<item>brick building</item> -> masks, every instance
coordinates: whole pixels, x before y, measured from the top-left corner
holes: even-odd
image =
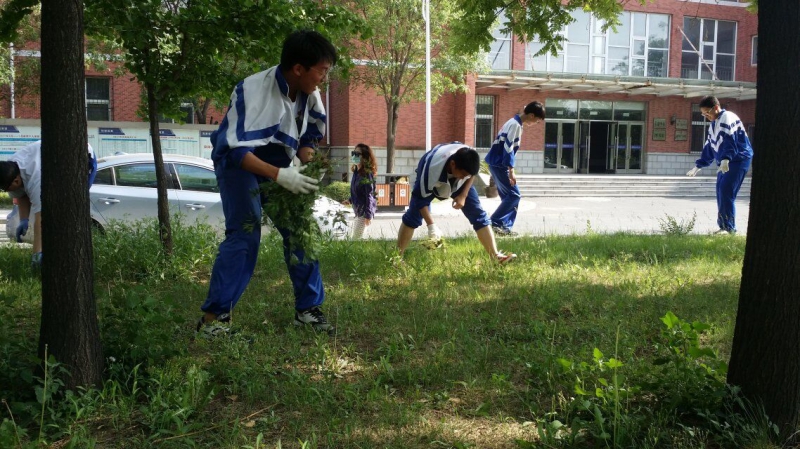
[[[561,31],[567,40],[560,55],[533,56],[542,47],[537,42],[525,43],[496,32],[490,55],[491,72],[468,75],[469,93],[444,95],[432,107],[432,142],[437,143],[458,140],[481,149],[488,148],[500,127],[527,102],[541,100],[547,108],[547,122],[525,130],[518,159],[517,173],[682,175],[691,167],[703,145],[705,125],[696,103],[705,95],[716,95],[724,106],[740,116],[752,138],[755,114],[757,46],[757,16],[745,10],[746,4],[735,0],[661,0],[651,3],[626,2],[619,29],[603,32],[597,20],[580,10],[573,13],[576,21]],[[346,161],[349,150],[361,141],[377,149],[381,169],[385,168],[386,106],[382,97],[359,86],[348,86],[334,81],[323,97],[328,108],[329,130],[325,142],[336,159]],[[140,87],[126,77],[114,78],[105,74],[87,72],[87,115],[90,120],[124,122],[139,121],[135,113],[140,101]],[[401,106],[396,139],[395,173],[410,173],[425,147],[425,106],[421,102]],[[30,107],[21,103],[16,106],[16,118],[38,118],[37,105]],[[0,105],[0,116],[9,117],[9,103]],[[211,112],[209,123],[219,120],[223,114]],[[347,172],[346,162],[342,162],[336,171]]]
[[[717,95],[723,106],[740,115],[752,139],[755,114],[756,80],[757,16],[747,11],[743,2],[720,0],[661,0],[651,3],[626,2],[618,31],[601,32],[601,24],[587,13],[575,12],[576,21],[561,31],[568,40],[559,56],[533,56],[541,47],[537,42],[525,43],[498,33],[489,56],[493,71],[469,76],[469,94],[444,95],[432,108],[432,142],[436,143],[457,140],[481,148],[488,148],[502,124],[529,101],[537,100],[546,104],[547,123],[526,129],[517,158],[517,173],[593,173],[682,175],[691,167],[701,150],[706,128],[697,104],[704,95]],[[354,88],[339,93],[336,85],[330,92],[330,143],[336,149],[364,142],[377,147],[379,156],[386,142],[385,103],[377,94]],[[396,173],[411,172],[425,144],[424,104],[402,106],[396,138]]]

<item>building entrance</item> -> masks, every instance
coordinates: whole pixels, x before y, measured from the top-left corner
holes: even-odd
[[[564,122],[546,122],[545,131],[544,171],[550,173],[611,174],[633,174],[642,172],[642,160],[644,129],[644,124],[640,122],[600,121],[580,120]]]
[[[547,118],[545,125],[544,173],[615,174],[630,174],[641,173],[644,149],[645,103],[639,102],[556,99],[547,99]]]

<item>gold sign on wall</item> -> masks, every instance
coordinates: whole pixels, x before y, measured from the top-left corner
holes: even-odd
[[[666,129],[658,128],[657,129],[653,129],[652,136],[652,140],[655,141],[665,141],[666,139]]]
[[[677,119],[675,123],[675,128],[679,130],[687,130],[688,128],[688,120],[686,119]]]
[[[677,141],[684,141],[688,140],[688,132],[689,131],[685,130],[676,129],[675,134],[674,140]]]
[[[653,127],[656,128],[666,128],[666,119],[664,118],[655,118]]]

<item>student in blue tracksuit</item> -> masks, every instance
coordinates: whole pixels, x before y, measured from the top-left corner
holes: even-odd
[[[516,219],[518,206],[521,198],[520,190],[516,184],[516,178],[514,173],[515,159],[520,143],[524,126],[528,126],[544,120],[545,116],[545,109],[542,103],[535,101],[526,105],[521,112],[506,122],[501,129],[485,158],[485,162],[488,164],[491,175],[494,179],[501,199],[501,203],[491,216],[491,222],[496,234],[502,236],[512,236],[517,234],[512,229]]]
[[[331,66],[336,63],[337,53],[332,44],[319,33],[312,31],[297,31],[288,36],[283,45],[280,64],[243,80],[234,89],[226,116],[211,138],[213,146],[212,154],[225,217],[226,238],[220,245],[213,267],[207,298],[201,309],[204,313],[197,324],[197,331],[212,336],[227,332],[232,312],[253,274],[259,250],[261,234],[262,199],[258,193],[260,183],[271,180],[295,194],[306,194],[317,190],[318,180],[302,175],[303,168],[291,165],[295,156],[304,164],[312,159],[318,142],[325,133],[325,110],[317,87],[324,81]],[[336,330],[327,320],[320,308],[324,300],[324,291],[318,262],[304,262],[304,252],[300,250],[293,252],[300,262],[292,264],[288,244],[290,230],[278,229],[283,238],[285,259],[295,296],[295,325],[310,325],[316,330],[332,333]]]
[[[706,96],[701,100],[699,105],[701,113],[710,123],[708,129],[707,137],[700,158],[696,160],[696,166],[687,172],[687,176],[694,176],[703,168],[708,166],[715,161],[719,167],[717,171],[716,194],[718,206],[718,214],[717,223],[719,227],[718,233],[728,233],[732,234],[736,232],[735,219],[735,201],[746,174],[750,167],[753,154],[752,146],[742,123],[737,115],[722,108],[717,98],[713,96]]]
[[[480,242],[491,258],[503,264],[516,258],[516,254],[505,254],[498,251],[488,216],[482,207],[476,190],[472,185],[474,177],[480,170],[480,157],[477,151],[459,142],[454,142],[449,144],[441,144],[426,153],[421,159],[416,170],[416,178],[407,211],[403,214],[398,236],[397,247],[402,256],[413,236],[415,230],[425,221],[431,223],[429,206],[434,199],[446,200],[452,198],[452,207],[461,210],[471,223]]]
[[[9,196],[17,200],[17,210],[19,214],[19,222],[15,234],[17,242],[22,242],[29,229],[30,218],[32,213],[34,219],[33,252],[31,260],[33,268],[40,268],[42,263],[41,200],[41,139],[19,149],[6,161],[0,162],[0,188],[7,192]],[[92,147],[88,144],[88,186],[91,187],[97,172],[97,162]]]

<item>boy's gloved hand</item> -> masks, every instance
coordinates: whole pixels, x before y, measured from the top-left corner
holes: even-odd
[[[31,263],[32,269],[36,270],[41,269],[42,261],[42,257],[43,253],[41,252],[35,252],[34,254],[33,252],[31,259]]]
[[[291,166],[293,167],[279,168],[278,175],[275,181],[281,186],[293,193],[309,193],[318,190],[318,180],[301,174],[301,172],[308,167],[304,166],[298,168]]]
[[[702,170],[701,169],[697,167],[694,167],[685,174],[688,176],[693,177],[698,173]]]
[[[718,172],[727,173],[729,170],[729,160],[725,159],[723,159],[720,164],[719,169],[718,167]]]
[[[435,224],[428,225],[428,237],[433,240],[438,240],[442,238],[441,232],[436,224],[434,223]]]
[[[25,218],[27,219],[20,219],[20,221],[16,229],[16,238],[17,242],[22,242],[22,236],[26,235],[27,232],[29,228],[29,219]]]

